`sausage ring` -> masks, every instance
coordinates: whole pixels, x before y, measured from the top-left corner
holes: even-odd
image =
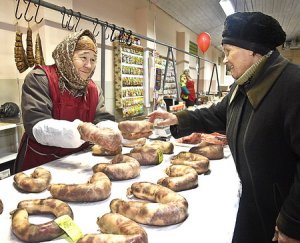
[[[143,147],[138,147],[134,148],[130,151],[131,152],[125,155],[127,155],[134,158],[138,161],[140,165],[156,165],[160,164],[163,160],[163,154],[161,150],[159,149],[149,147],[141,146]]]
[[[132,220],[120,214],[114,213],[107,213],[102,216],[97,218],[97,223],[102,233],[103,234],[87,234],[76,243],[100,242],[126,242],[147,243],[148,241],[147,234],[143,228],[138,224]]]
[[[48,188],[51,178],[51,173],[47,170],[41,167],[37,167],[30,176],[29,176],[22,172],[15,174],[14,179],[16,187],[26,192],[41,192]]]
[[[2,214],[3,210],[3,204],[1,198],[0,200],[0,216]]]
[[[73,218],[73,214],[72,210],[68,204],[64,202],[57,199],[35,199],[33,200],[25,200],[18,203],[17,209],[12,212],[12,231],[20,240],[28,242],[34,242],[49,241],[54,239],[58,237],[65,232],[58,226],[54,220],[41,224],[31,224],[29,221],[29,214],[51,214],[55,216],[55,217],[59,217],[63,215],[67,215]]]
[[[166,187],[152,183],[148,182],[134,182],[128,190],[128,196],[133,195],[138,198],[151,201],[152,202],[138,201],[126,201],[119,199],[115,199],[111,201],[110,206],[111,212],[115,213],[119,213],[139,223],[143,224],[161,226],[171,225],[179,223],[184,221],[188,216],[188,203],[186,199],[177,193]]]
[[[185,152],[183,151],[176,155],[172,156],[170,162],[174,165],[185,165],[190,166],[196,170],[199,175],[204,173],[208,171],[209,169],[209,159],[206,157],[199,154],[189,152]]]
[[[111,192],[111,182],[109,178],[105,174],[101,172],[96,172],[90,179],[86,184],[73,184],[69,185],[65,184],[51,184],[48,189],[53,197],[64,201],[81,202],[87,202],[100,201],[105,199],[109,197]]]
[[[100,163],[93,166],[93,171],[96,172],[102,172],[106,174],[111,180],[124,180],[131,179],[137,177],[140,173],[140,166],[139,162],[135,159],[126,155],[120,154],[114,157],[111,161],[111,163]]]
[[[170,142],[166,141],[162,141],[156,140],[148,144],[144,145],[144,147],[150,147],[154,148],[159,149],[165,154],[172,154],[174,150],[174,144]]]
[[[157,184],[167,187],[172,190],[177,192],[194,188],[198,186],[198,176],[197,171],[193,168],[189,166],[183,165],[172,165],[168,167],[167,167],[165,171],[166,173],[169,177],[165,177],[158,180]]]
[[[215,144],[206,144],[205,146],[201,145],[194,147],[193,147],[188,151],[190,152],[205,156],[206,157],[211,160],[216,160],[223,159],[224,157],[224,149],[223,145]]]
[[[144,121],[123,121],[119,122],[118,126],[119,130],[123,133],[145,133],[149,132],[153,130],[153,123],[152,123],[148,121],[142,120]]]

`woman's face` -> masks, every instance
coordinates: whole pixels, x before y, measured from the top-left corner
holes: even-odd
[[[97,56],[95,52],[91,50],[77,50],[76,52],[75,50],[72,60],[74,65],[79,75],[83,80],[88,80],[86,79],[90,78],[91,74],[94,70],[96,66],[97,60]]]
[[[236,79],[240,78],[249,67],[257,61],[257,59],[256,55],[254,55],[253,51],[248,50],[235,46],[227,44],[223,44],[223,51],[225,55],[223,62],[227,67],[227,71],[228,69],[230,71],[233,78]]]

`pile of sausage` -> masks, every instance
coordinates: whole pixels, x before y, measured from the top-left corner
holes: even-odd
[[[115,198],[110,203],[110,212],[96,220],[102,234],[85,234],[77,243],[94,242],[127,242],[148,243],[148,238],[146,232],[140,224],[159,226],[164,226],[181,223],[188,217],[188,201],[177,192],[194,188],[198,186],[198,176],[209,171],[209,159],[221,159],[223,151],[210,146],[222,144],[210,144],[206,146],[202,144],[195,147],[188,152],[182,152],[171,157],[171,165],[165,169],[166,177],[159,179],[157,183],[143,182],[134,182],[127,191],[127,196],[142,200],[126,200]],[[73,213],[67,202],[90,202],[106,200],[111,195],[111,180],[126,180],[138,177],[143,165],[156,165],[162,162],[162,154],[172,154],[175,146],[169,142],[156,141],[132,149],[128,154],[116,154],[109,163],[98,163],[92,167],[93,175],[85,184],[50,184],[52,173],[41,167],[36,168],[30,176],[22,172],[14,175],[15,186],[19,191],[37,193],[48,189],[53,198],[26,200],[19,202],[17,209],[12,212],[12,232],[20,239],[27,242],[37,242],[51,240],[64,234],[54,220],[43,224],[30,224],[28,215],[49,213],[57,217],[67,215],[73,218]],[[148,135],[153,127],[147,122],[127,122],[119,124],[119,129],[129,138],[137,137],[140,130],[143,137]],[[85,124],[81,129],[81,135],[99,144],[101,139],[97,135],[98,131],[92,124]],[[105,134],[98,135],[108,137],[114,135],[113,139],[108,142],[110,147],[114,147],[112,140],[120,138],[110,131],[103,130]],[[0,209],[2,209],[1,200],[0,201]]]

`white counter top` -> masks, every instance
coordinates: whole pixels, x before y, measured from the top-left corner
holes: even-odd
[[[229,243],[231,242],[239,200],[240,184],[236,173],[235,166],[228,147],[225,147],[225,158],[221,160],[210,160],[210,175],[199,175],[199,186],[195,189],[184,191],[179,193],[186,198],[189,204],[189,216],[183,223],[165,227],[143,226],[148,234],[148,239],[149,243],[181,243],[187,241],[187,237],[194,240],[188,242],[197,243]],[[142,167],[141,173],[139,177],[131,180],[124,181],[112,182],[112,189],[110,197],[103,201],[88,203],[69,203],[74,213],[74,221],[80,228],[84,234],[89,233],[96,233],[99,231],[96,222],[97,217],[102,215],[110,211],[109,206],[110,201],[115,198],[122,198],[128,200],[126,197],[126,190],[133,182],[140,181],[146,181],[156,183],[158,179],[165,176],[164,170],[170,163],[169,161],[170,155],[164,155],[164,159],[162,163],[156,166]],[[89,151],[65,157],[42,166],[49,170],[52,175],[51,183],[64,183],[68,184],[75,183],[85,183],[92,175],[92,166],[100,162],[110,161],[111,157],[101,157],[93,156]],[[0,199],[2,199],[4,210],[0,217],[0,242],[20,242],[13,234],[10,229],[11,223],[10,212],[16,208],[19,201],[27,199],[41,199],[50,197],[50,191],[45,191],[37,194],[31,193],[21,193],[16,190],[13,185],[13,176],[0,180]],[[35,223],[40,223],[49,221],[50,216],[42,216],[30,216],[30,222]],[[188,151],[189,147],[183,147],[175,146],[174,155],[181,151]],[[65,234],[52,242],[70,242]],[[123,154],[130,150],[123,147]],[[33,169],[26,171],[27,174],[31,173]]]

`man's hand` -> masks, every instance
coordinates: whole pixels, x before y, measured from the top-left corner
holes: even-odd
[[[149,121],[150,122],[155,123],[156,118],[157,119],[161,119],[163,121],[160,121],[156,124],[154,125],[158,126],[162,126],[161,127],[174,125],[178,124],[178,121],[177,116],[171,113],[164,111],[158,110],[153,112],[148,115]]]
[[[300,243],[300,240],[295,239],[291,238],[279,231],[278,227],[276,225],[275,230],[274,236],[272,240],[273,241],[278,241],[278,243]]]

